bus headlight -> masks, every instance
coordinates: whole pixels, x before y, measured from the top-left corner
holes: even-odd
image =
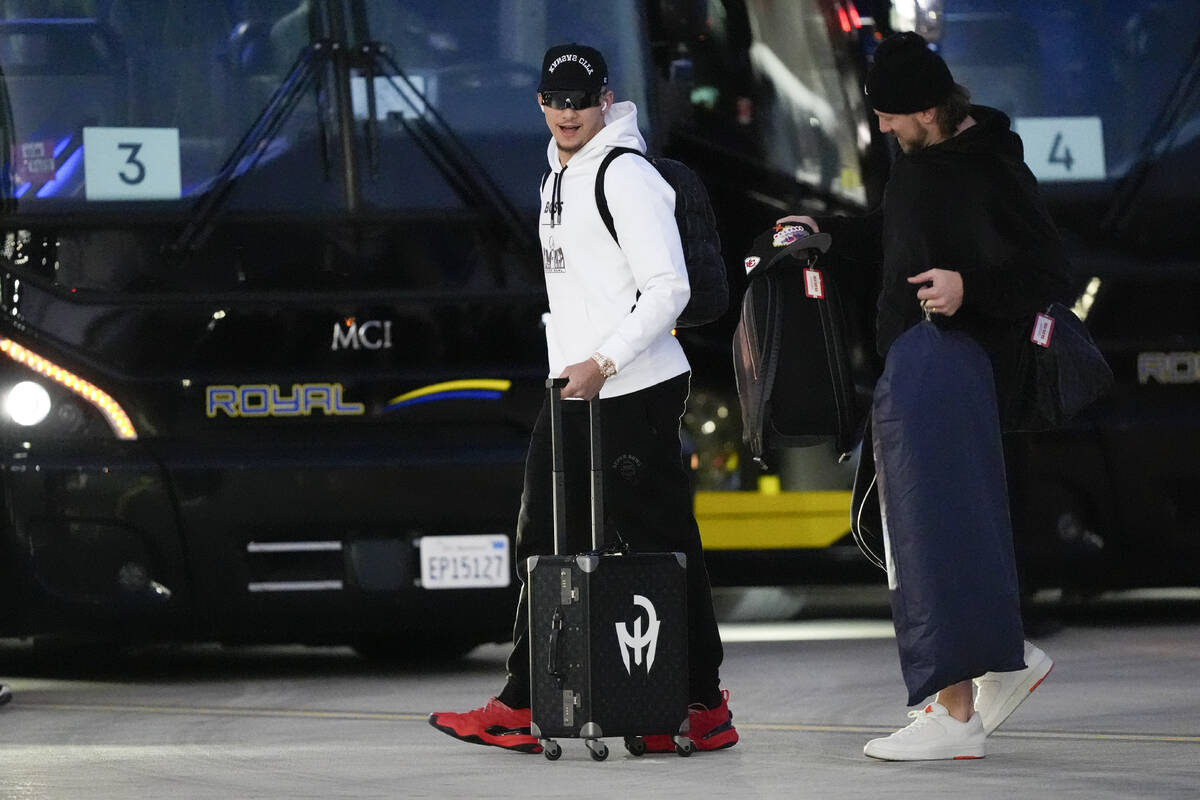
[[[33,381],[22,381],[13,386],[5,396],[3,404],[4,412],[17,424],[28,427],[38,425],[47,417],[51,409],[51,401],[48,391],[40,384]]]
[[[121,440],[137,440],[137,433],[128,415],[115,399],[97,386],[52,361],[5,337],[0,337],[0,352],[20,365],[49,380],[52,384],[67,390],[96,409],[104,418],[115,435]],[[49,399],[47,398],[47,409],[37,421],[41,421],[49,411]],[[20,423],[28,425],[34,423]]]

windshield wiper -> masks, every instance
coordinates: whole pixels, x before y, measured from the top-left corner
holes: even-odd
[[[1193,45],[1192,53],[1167,101],[1142,143],[1136,160],[1117,190],[1110,208],[1103,218],[1103,226],[1112,230],[1124,230],[1130,222],[1136,210],[1139,196],[1151,170],[1164,155],[1173,149],[1175,140],[1182,129],[1183,116],[1200,85],[1200,36]]]
[[[364,56],[368,115],[366,131],[368,154],[371,164],[377,164],[379,158],[374,77],[378,72],[385,77],[395,92],[408,100],[414,111],[412,120],[398,114],[400,122],[422,151],[464,203],[485,218],[498,220],[514,250],[522,254],[536,251],[539,246],[533,232],[485,168],[464,144],[422,91],[376,41],[362,45],[361,51]],[[238,144],[191,213],[189,220],[168,250],[178,256],[199,248],[211,235],[215,215],[226,201],[240,177],[253,169],[298,102],[333,56],[336,48],[330,39],[315,42],[303,51],[262,112]]]
[[[192,209],[188,222],[168,250],[174,254],[179,255],[201,246],[211,234],[213,217],[223,204],[241,176],[252,170],[266,151],[267,147],[290,116],[302,96],[306,93],[330,58],[334,48],[330,40],[319,40],[311,44],[302,51],[285,78],[277,88],[266,106],[244,135],[214,178],[210,187]]]
[[[15,166],[13,158],[16,151],[14,127],[11,104],[7,87],[7,80],[1,67],[0,70],[0,130],[0,217],[6,216],[16,210],[16,202],[13,170]]]
[[[421,89],[378,42],[371,42],[363,46],[374,67],[368,71],[367,95],[370,103],[372,122],[374,115],[374,93],[373,76],[376,71],[382,73],[396,94],[405,99],[414,110],[411,121],[403,114],[396,115],[400,123],[463,201],[481,214],[498,220],[518,250],[532,252],[540,247],[531,229],[484,167],[464,144]],[[368,136],[374,136],[374,127],[368,127]],[[403,83],[405,90],[397,83],[397,79]],[[413,101],[414,97],[420,104],[419,108]]]

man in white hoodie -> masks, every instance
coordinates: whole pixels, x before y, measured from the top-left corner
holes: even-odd
[[[552,137],[547,150],[550,171],[542,185],[539,227],[550,312],[546,328],[550,375],[569,379],[561,397],[588,400],[599,396],[605,464],[606,537],[628,543],[635,550],[686,553],[688,570],[690,737],[700,751],[730,747],[739,740],[718,675],[723,653],[679,438],[679,424],[689,391],[690,366],[672,328],[691,295],[674,210],[674,192],[649,161],[633,153],[616,157],[605,172],[604,189],[616,234],[616,241],[603,222],[595,198],[597,168],[611,149],[621,147],[646,152],[633,102],[614,103],[604,57],[593,48],[575,43],[551,47],[545,54],[537,99]],[[433,713],[429,724],[461,740],[535,754],[542,749],[531,732],[527,593],[523,590],[517,610],[506,686],[483,707],[464,713]],[[531,436],[517,532],[516,561],[523,584],[527,556],[553,552],[551,460],[548,409],[543,407]],[[587,513],[587,411],[585,403],[563,404],[568,514],[578,518]],[[646,737],[648,752],[674,751],[674,743],[669,736]],[[590,541],[570,541],[573,550],[590,550]]]

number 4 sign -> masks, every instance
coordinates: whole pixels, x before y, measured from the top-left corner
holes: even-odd
[[[89,201],[178,199],[181,195],[179,132],[173,128],[110,128],[90,127],[83,130],[86,196]]]
[[[1106,170],[1102,125],[1100,117],[1043,117],[1039,118],[1019,118],[1014,121],[1014,129],[1023,140],[1026,163],[1039,181],[1072,181],[1105,180]]]

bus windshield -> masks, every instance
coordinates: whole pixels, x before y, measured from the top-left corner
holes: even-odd
[[[1008,112],[1026,145],[1026,160],[1041,182],[1110,183],[1149,163],[1177,159],[1200,143],[1200,17],[1192,0],[1094,0],[1048,3],[1037,0],[945,0],[941,20],[924,30],[939,46],[957,80],[970,88],[976,100]],[[921,27],[920,4],[895,3],[901,18],[892,21],[901,28]]]
[[[72,287],[127,288],[133,285],[164,287],[152,253],[208,249],[209,272],[249,238],[262,242],[264,220],[279,226],[312,223],[324,241],[304,241],[298,250],[326,254],[326,272],[380,275],[382,261],[405,257],[383,242],[380,226],[408,219],[504,228],[502,210],[511,210],[531,233],[548,132],[534,102],[542,55],[551,43],[583,40],[604,51],[618,99],[632,99],[644,108],[649,71],[641,8],[634,0],[600,4],[586,0],[482,0],[468,4],[418,0],[73,0],[36,2],[0,3],[0,55],[4,172],[0,186],[8,221],[3,254],[19,265],[50,259],[72,277],[44,275]],[[73,264],[71,254],[152,226],[156,236],[117,247],[122,264]],[[60,249],[28,258],[47,225]],[[260,227],[237,242],[221,232],[239,222]],[[420,285],[445,285],[442,273],[421,277]],[[226,278],[246,283],[232,268]]]

